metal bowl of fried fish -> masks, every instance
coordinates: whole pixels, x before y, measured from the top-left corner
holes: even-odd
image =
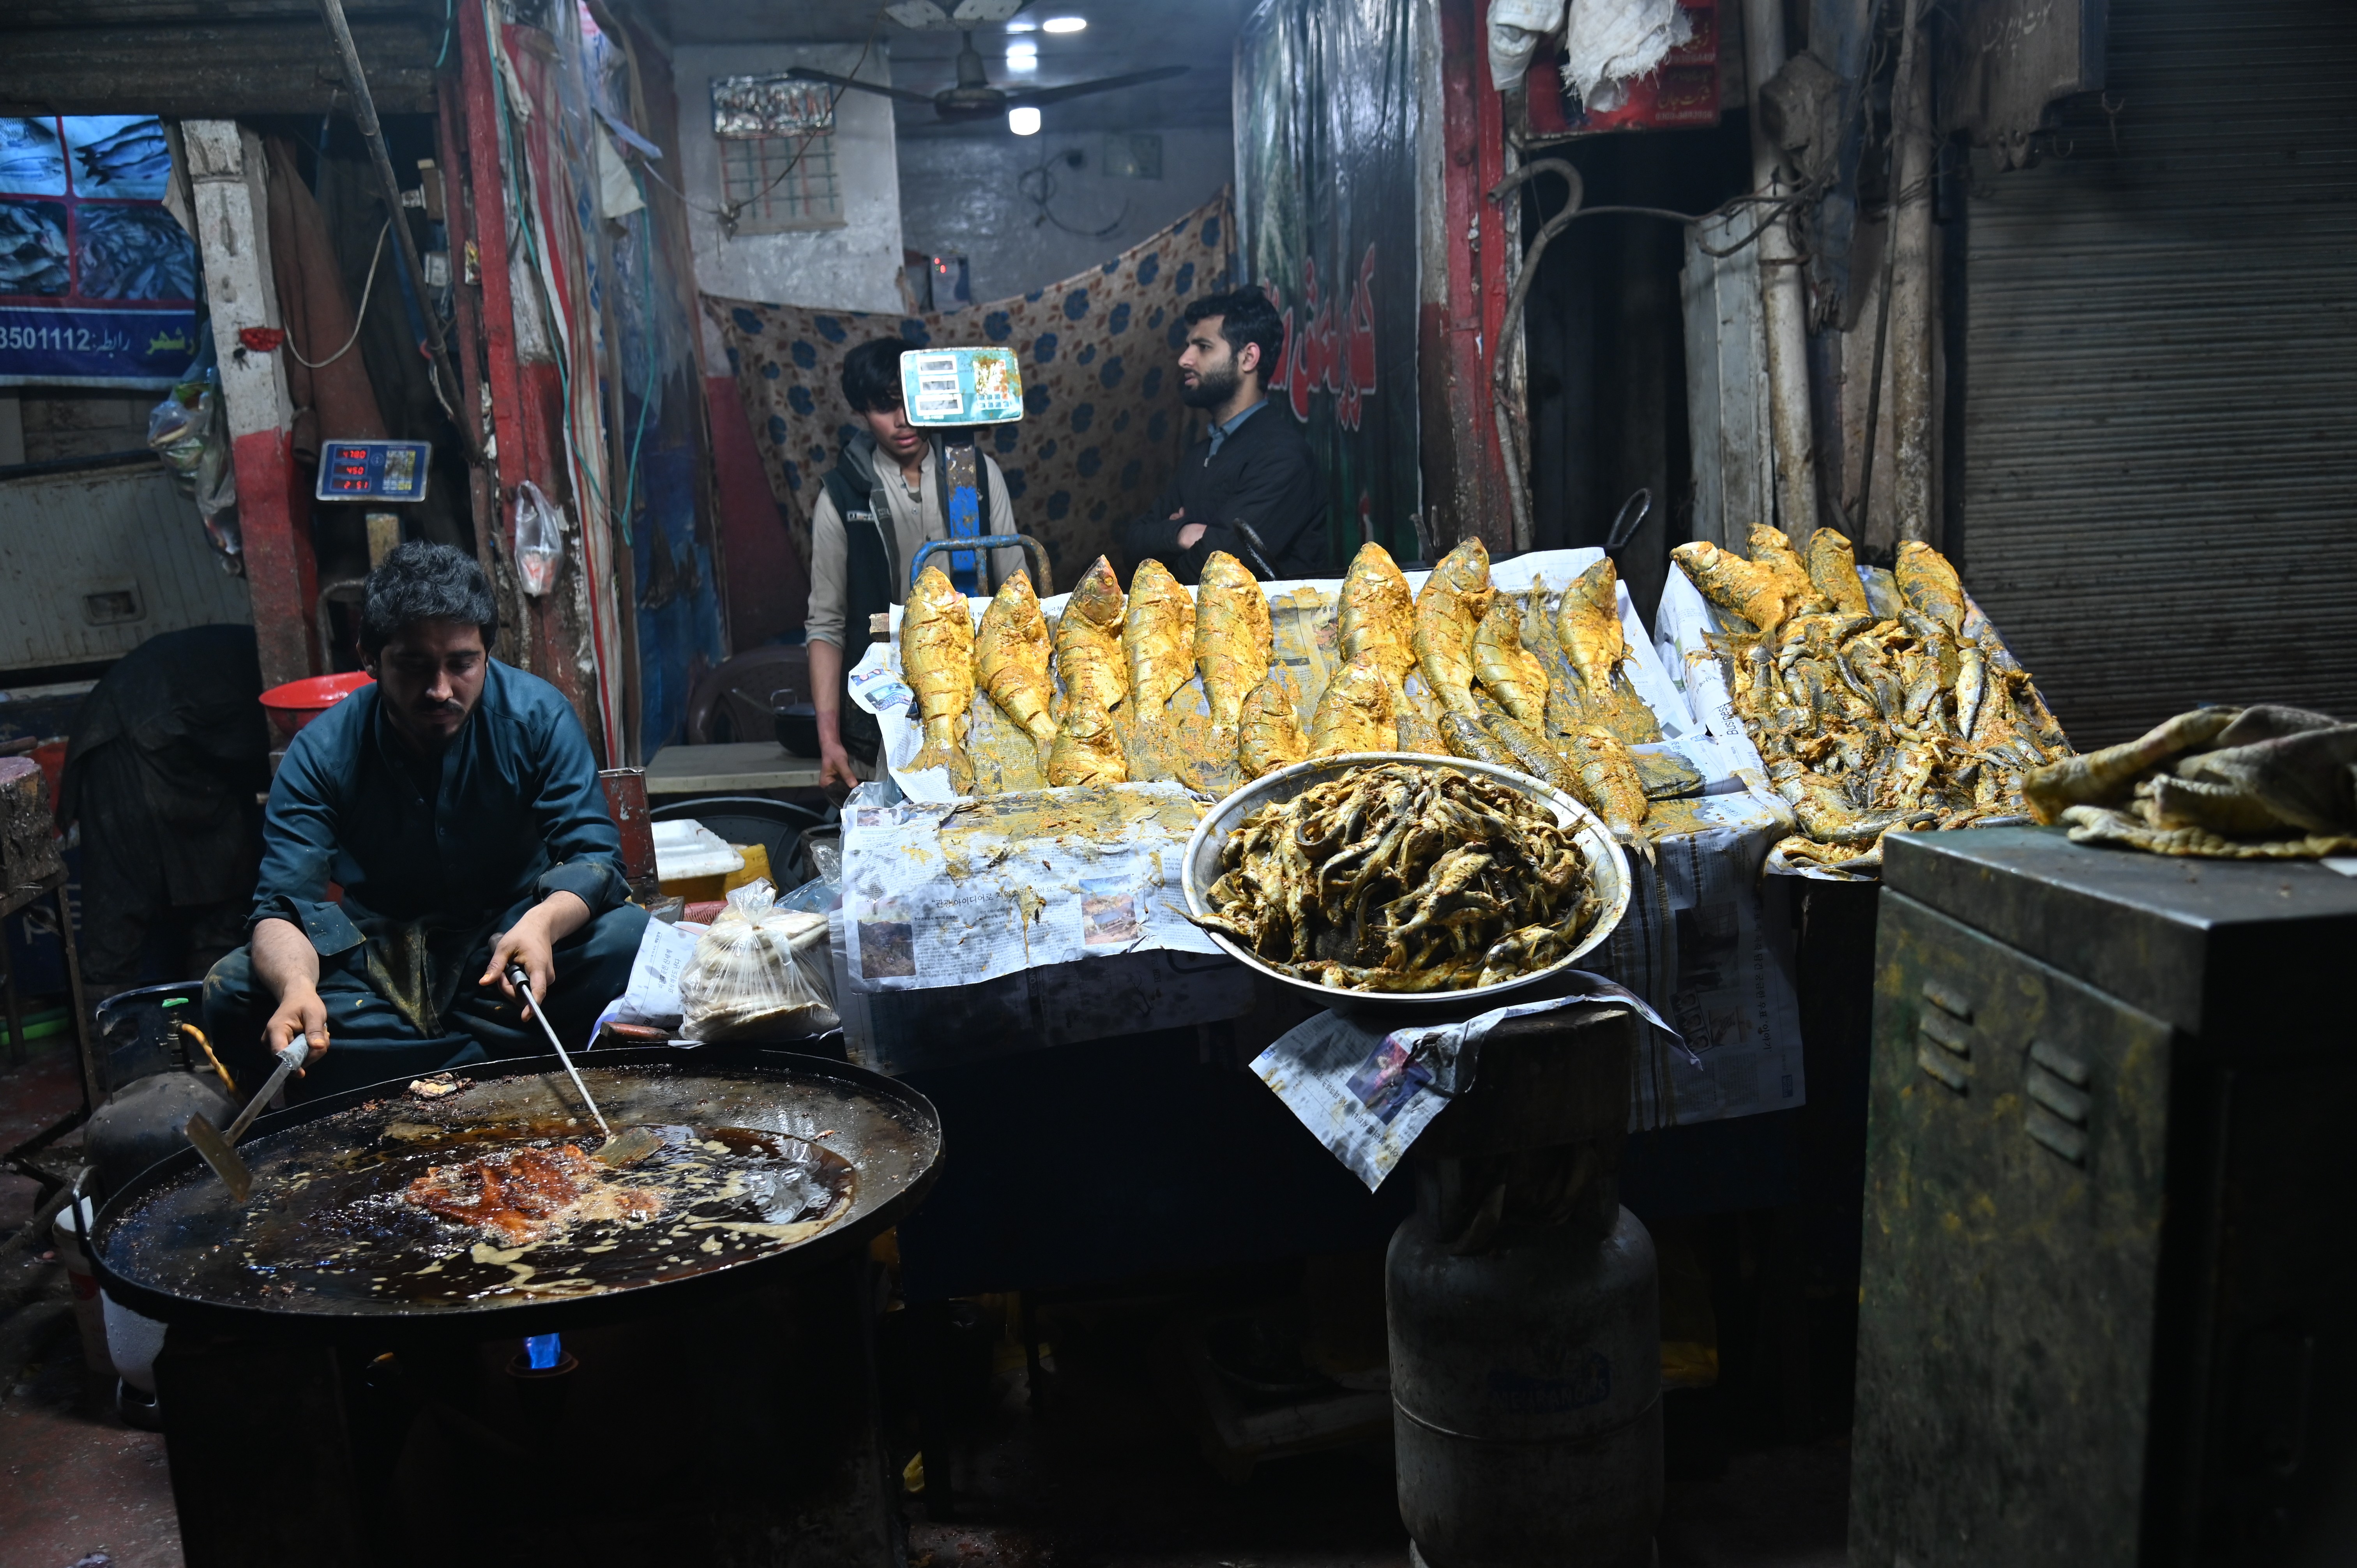
[[[1470,1015],[1574,965],[1606,941],[1628,908],[1632,883],[1623,853],[1599,818],[1573,797],[1525,775],[1481,761],[1415,753],[1367,752],[1312,758],[1263,776],[1209,810],[1189,843],[1183,868],[1189,917],[1225,952],[1269,977],[1334,1005],[1358,1003]]]

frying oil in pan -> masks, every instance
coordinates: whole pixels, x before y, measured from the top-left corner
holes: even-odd
[[[850,1209],[856,1177],[852,1163],[813,1141],[738,1127],[667,1127],[665,1146],[623,1171],[609,1173],[561,1151],[585,1152],[576,1124],[548,1120],[455,1126],[391,1121],[375,1144],[288,1176],[268,1207],[221,1246],[240,1255],[249,1299],[303,1296],[431,1305],[494,1300],[557,1299],[618,1286],[686,1278],[815,1233]],[[588,1169],[581,1197],[551,1221],[524,1222],[511,1211],[500,1223],[472,1224],[431,1211],[405,1196],[421,1177],[445,1193],[479,1193],[481,1179],[462,1167],[484,1160],[494,1173]]]

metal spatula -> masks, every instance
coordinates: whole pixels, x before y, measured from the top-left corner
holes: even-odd
[[[507,979],[521,992],[529,1010],[559,1058],[607,1141],[592,1157],[601,1163],[617,1168],[644,1157],[664,1144],[663,1136],[647,1128],[630,1129],[617,1137],[609,1127],[531,990],[529,974],[521,963],[511,963],[505,972]]]
[[[253,1175],[233,1146],[280,1090],[288,1077],[307,1062],[310,1055],[307,1040],[298,1037],[277,1058],[278,1064],[259,1092],[247,1104],[225,1132],[217,1130],[199,1113],[192,1113],[185,1128],[189,1140],[230,1189],[235,1202],[244,1203],[253,1186]]]

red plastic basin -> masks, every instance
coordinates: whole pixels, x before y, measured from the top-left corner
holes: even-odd
[[[297,680],[265,691],[260,699],[281,739],[289,741],[305,725],[340,700],[373,682],[373,677],[361,671]]]

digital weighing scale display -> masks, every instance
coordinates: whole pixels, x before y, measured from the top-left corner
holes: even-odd
[[[325,501],[415,503],[425,499],[429,476],[430,443],[408,441],[356,440],[331,442],[323,446],[315,499]]]

